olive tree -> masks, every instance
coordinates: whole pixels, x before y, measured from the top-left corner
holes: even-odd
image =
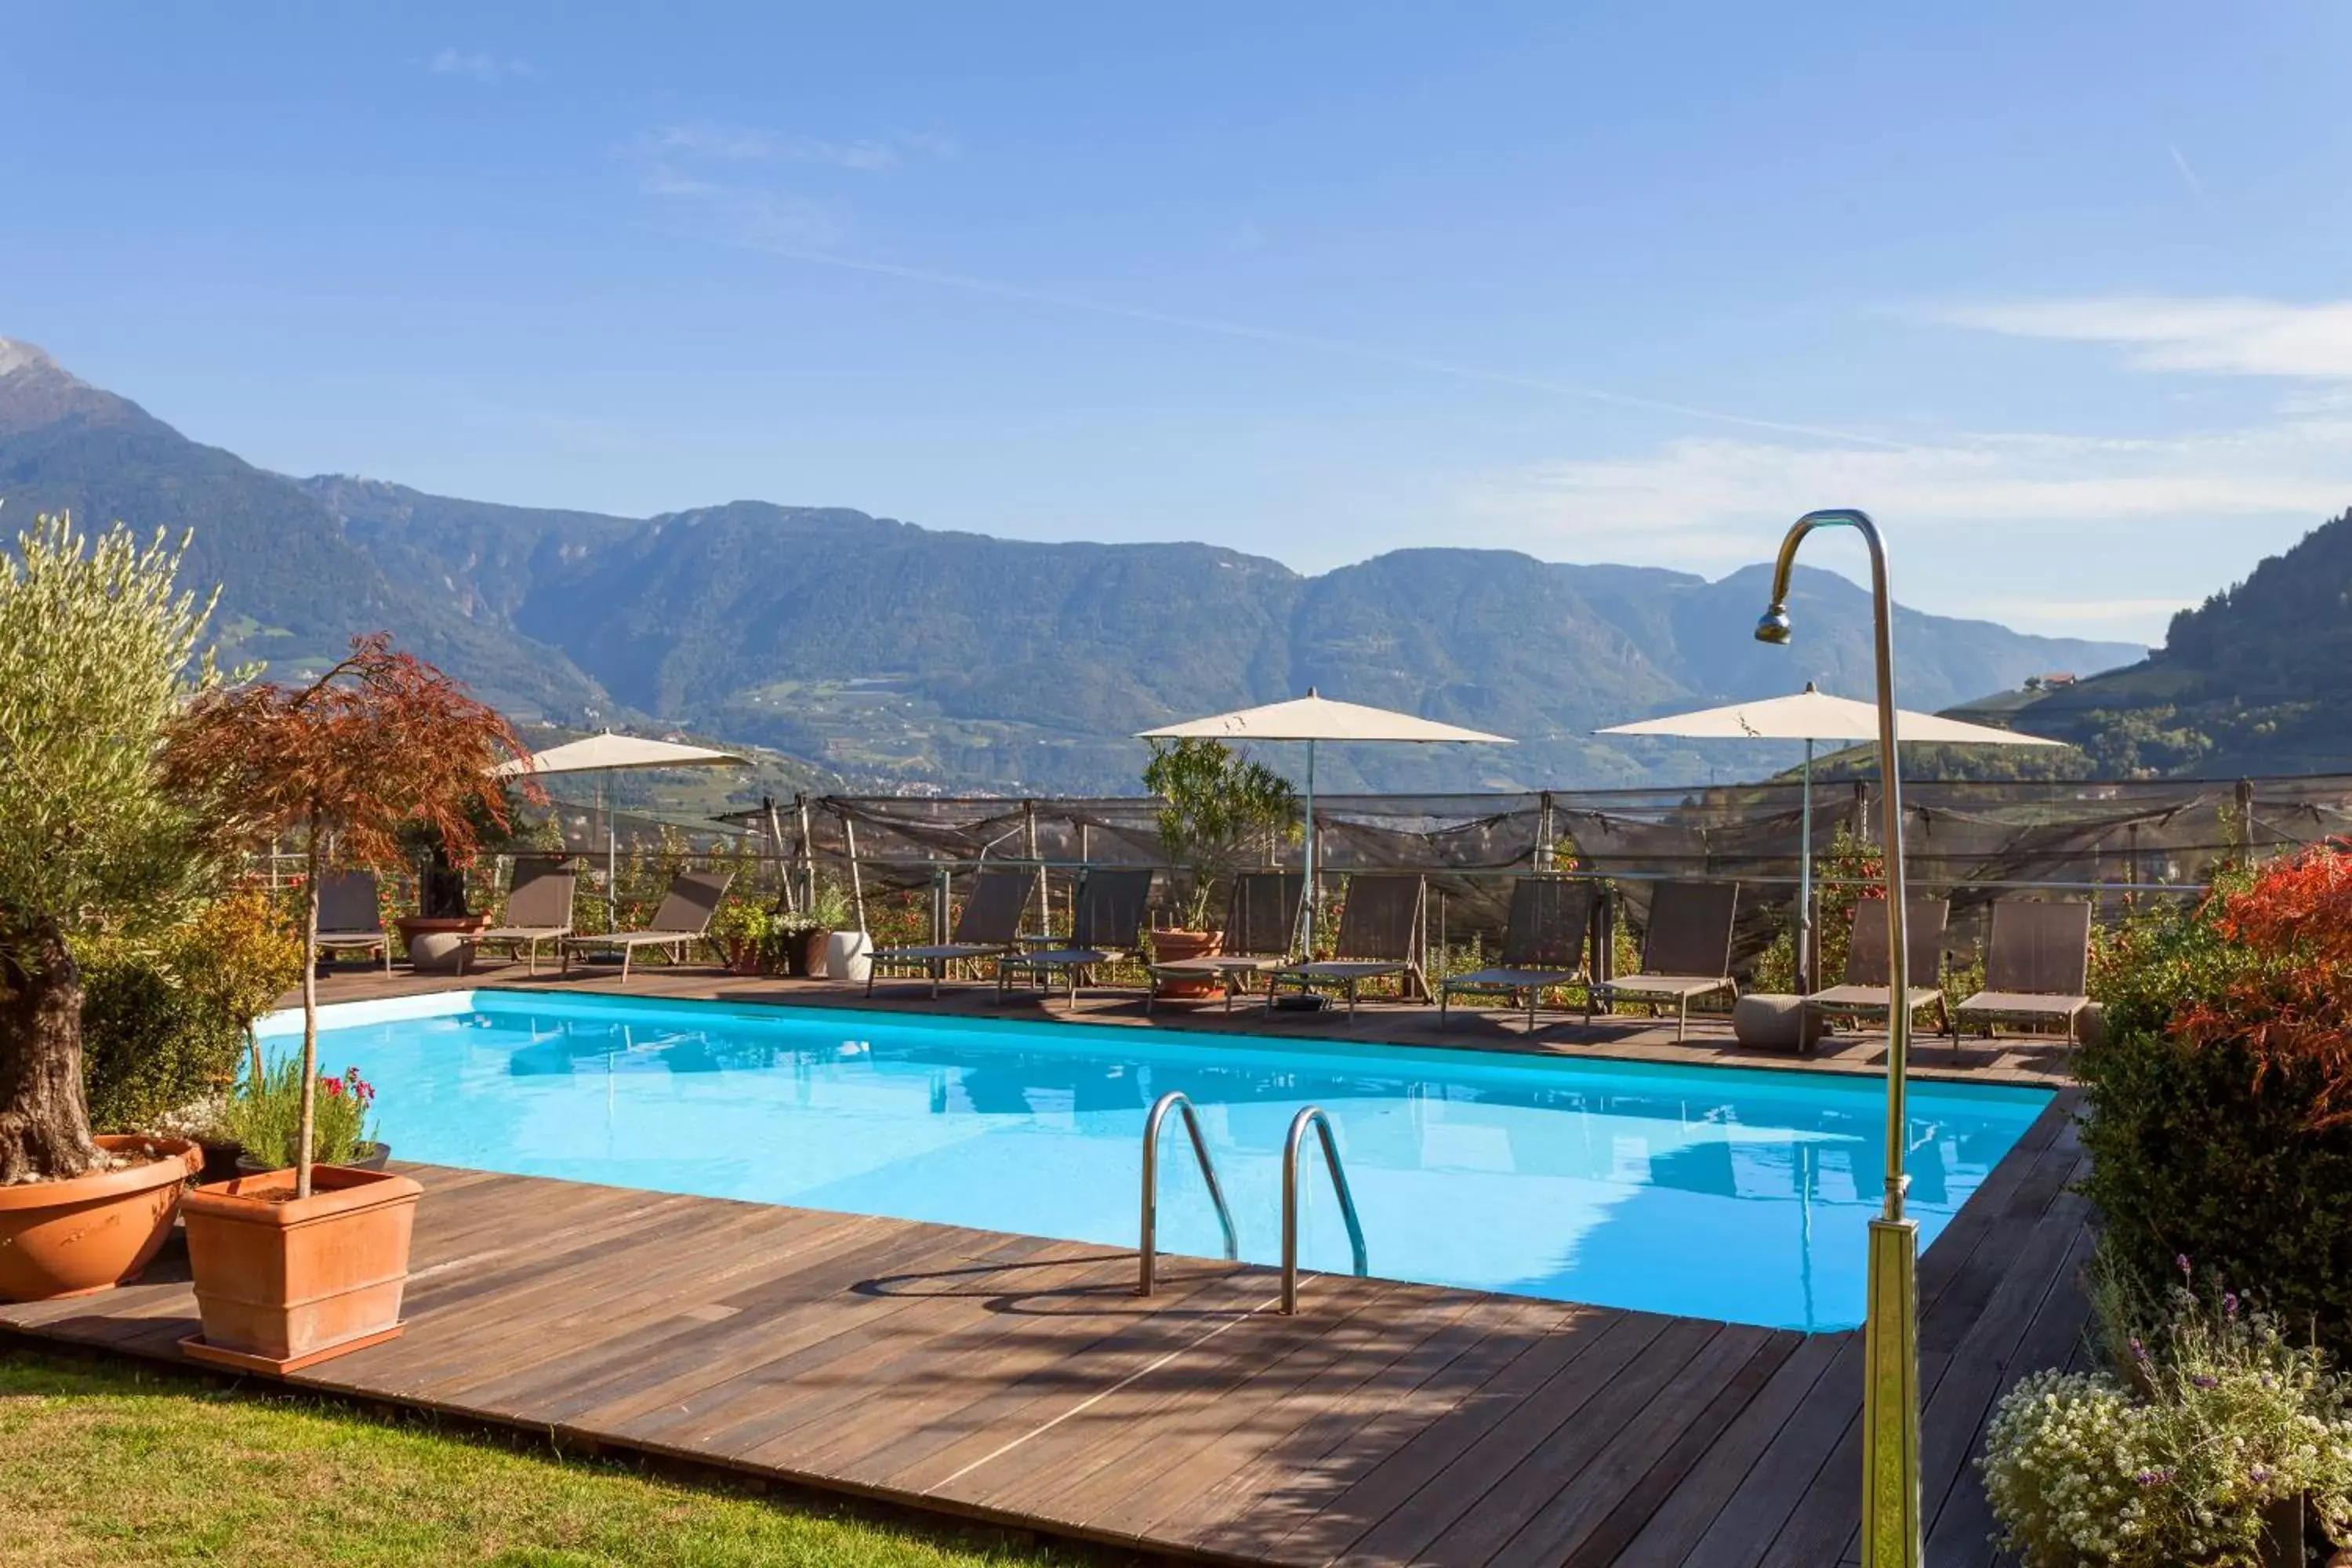
[[[85,930],[131,927],[172,915],[203,886],[209,865],[189,814],[164,790],[160,771],[170,721],[212,677],[211,660],[194,656],[213,604],[176,586],[184,542],[170,547],[160,535],[143,544],[119,524],[93,537],[62,515],[39,517],[0,558],[0,1184],[84,1174],[107,1163],[90,1133],[84,1094],[80,1023],[83,987],[67,938]]]
[[[1152,740],[1152,754],[1141,775],[1146,789],[1160,799],[1155,823],[1163,847],[1172,860],[1194,872],[1181,917],[1188,927],[1201,929],[1206,922],[1214,888],[1245,859],[1298,836],[1299,803],[1291,784],[1265,765],[1213,739]]]

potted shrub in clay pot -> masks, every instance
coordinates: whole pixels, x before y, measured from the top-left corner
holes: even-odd
[[[770,971],[769,952],[775,918],[766,907],[740,899],[723,905],[713,921],[712,935],[726,952],[728,971],[738,975],[756,975]]]
[[[1141,776],[1146,789],[1160,800],[1155,825],[1170,862],[1188,873],[1176,928],[1149,932],[1151,962],[1159,963],[1214,954],[1223,935],[1210,923],[1227,880],[1242,866],[1264,858],[1274,845],[1297,837],[1299,808],[1293,788],[1271,769],[1213,739],[1151,741],[1152,755]],[[1160,980],[1154,993],[1161,1000],[1202,1000],[1223,996],[1223,985],[1214,979]]]
[[[94,1137],[86,1101],[80,970],[69,942],[103,931],[121,935],[169,921],[217,879],[197,817],[170,791],[161,762],[175,713],[213,676],[195,652],[210,607],[175,588],[181,552],[159,541],[143,547],[120,525],[92,538],[64,518],[42,516],[0,555],[0,1299],[34,1300],[107,1289],[136,1276],[168,1236],[186,1179],[202,1163],[190,1139]]]
[[[429,827],[459,868],[476,856],[478,823],[507,827],[508,800],[494,770],[525,752],[506,721],[436,669],[391,649],[381,634],[355,640],[351,656],[313,683],[299,689],[257,684],[203,695],[181,721],[171,753],[173,774],[190,789],[211,792],[221,820],[245,841],[291,837],[305,856],[298,912],[305,958],[301,988],[304,1025],[296,1068],[293,1165],[198,1189],[185,1205],[188,1248],[204,1333],[181,1343],[192,1358],[244,1370],[283,1373],[397,1335],[418,1183],[397,1173],[320,1163],[317,1045],[318,889],[325,876],[348,869],[392,870],[403,861],[402,829]]]
[[[826,974],[828,947],[833,935],[850,922],[851,915],[847,897],[839,888],[829,883],[818,883],[809,907],[775,916],[775,928],[783,960],[782,973],[795,977],[814,978]]]

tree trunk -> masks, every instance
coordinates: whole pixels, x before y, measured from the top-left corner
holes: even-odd
[[[304,1015],[297,1147],[297,1198],[309,1198],[312,1194],[312,1142],[314,1130],[317,1065],[317,997],[319,879],[321,868],[318,831],[314,824],[310,831],[303,901],[303,964],[302,994]]]
[[[107,1159],[91,1139],[82,1079],[80,1028],[82,990],[79,973],[54,918],[39,917],[22,923],[8,920],[5,955],[0,955],[0,1184],[79,1176],[103,1166]]]

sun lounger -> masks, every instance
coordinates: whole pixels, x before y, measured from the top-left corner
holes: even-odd
[[[1803,1012],[1853,1016],[1888,1013],[1891,1004],[1885,904],[1881,900],[1864,899],[1856,902],[1842,984],[1810,994],[1801,1000]],[[1908,960],[1907,1004],[1912,1010],[1933,1005],[1937,1010],[1945,1035],[1954,1034],[1949,1006],[1940,987],[1944,938],[1949,917],[1949,903],[1943,900],[1912,900],[1906,909]]]
[[[1447,1018],[1451,997],[1456,993],[1525,997],[1528,1026],[1532,1031],[1540,997],[1544,989],[1585,982],[1589,977],[1588,954],[1593,902],[1593,884],[1587,880],[1529,875],[1515,881],[1499,963],[1472,973],[1446,977],[1438,986],[1442,1021]]]
[[[1346,995],[1350,1020],[1355,1016],[1359,989],[1365,981],[1388,977],[1402,978],[1408,994],[1426,1002],[1430,994],[1421,963],[1425,913],[1425,880],[1418,876],[1360,874],[1350,877],[1332,960],[1282,964],[1267,971],[1266,1010],[1272,1012],[1280,987],[1286,983],[1307,992],[1319,985],[1336,986]]]
[[[635,951],[646,947],[668,949],[674,962],[682,963],[691,943],[707,939],[709,928],[732,879],[731,873],[689,871],[677,874],[647,928],[638,931],[561,938],[558,945],[567,972],[575,951],[617,948],[623,954],[620,979],[626,984]]]
[[[1042,984],[1056,972],[1066,977],[1070,1007],[1075,1011],[1082,973],[1094,967],[1117,962],[1138,951],[1154,872],[1149,868],[1089,868],[1083,874],[1070,940],[1066,946],[1023,952],[999,960],[999,1000],[1003,1000],[1014,972],[1025,972]]]
[[[1235,875],[1230,887],[1221,952],[1151,964],[1149,972],[1156,981],[1213,980],[1222,982],[1227,1012],[1246,979],[1282,966],[1291,958],[1305,882],[1301,873],[1262,871]],[[1146,1011],[1152,1011],[1154,997],[1147,997]]]
[[[1672,1000],[1677,1007],[1677,1042],[1686,1038],[1689,1003],[1696,997],[1726,993],[1737,996],[1738,987],[1729,970],[1739,888],[1735,881],[1666,881],[1654,885],[1640,971],[1588,986],[1589,1006],[1611,1005],[1620,997],[1655,1003]]]
[[[572,932],[572,910],[576,882],[575,873],[549,867],[543,862],[532,862],[541,868],[533,874],[523,874],[519,864],[518,879],[509,892],[503,925],[485,930],[471,940],[477,953],[487,943],[505,944],[511,959],[517,950],[527,950],[530,973],[535,975],[538,952],[542,942],[559,943]]]
[[[948,942],[880,950],[872,955],[866,993],[870,997],[885,966],[920,968],[929,978],[931,996],[938,996],[949,963],[1004,956],[1018,952],[1020,926],[1035,882],[1034,871],[993,868],[979,872]]]
[[[322,954],[345,951],[381,952],[385,973],[393,972],[392,942],[383,924],[378,880],[372,872],[354,870],[322,877],[318,890],[318,921],[317,946]]]
[[[2080,1019],[2089,1005],[2086,984],[2092,906],[2086,902],[2034,902],[2007,899],[1992,903],[1984,987],[1959,1004],[1955,1013],[1961,1019],[1983,1019],[1988,1038],[1995,1020],[2063,1021],[2070,1045],[2079,1041]]]

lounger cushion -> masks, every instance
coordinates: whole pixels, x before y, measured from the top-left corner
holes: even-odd
[[[1115,963],[1126,955],[1121,952],[1100,949],[1065,949],[1031,952],[1007,961],[1012,967],[1030,966],[1045,967],[1080,966]]]
[[[1585,976],[1581,971],[1542,970],[1505,967],[1496,967],[1447,978],[1441,983],[1444,990],[1548,988],[1584,982]]]
[[[2024,1016],[2066,1017],[2080,1012],[2089,1005],[2089,997],[2081,995],[2064,996],[2029,993],[1984,991],[1975,994],[1958,1005],[1955,1012]]]
[[[878,963],[942,961],[1011,954],[1015,951],[1011,945],[993,943],[950,943],[935,945],[881,950],[871,954],[873,962]]]
[[[1728,976],[1701,976],[1638,973],[1591,984],[1593,991],[1605,994],[1621,992],[1633,994],[1679,997],[1694,996],[1735,988],[1735,982]]]
[[[1154,975],[1183,976],[1190,975],[1215,976],[1231,973],[1255,973],[1283,968],[1288,961],[1277,957],[1239,954],[1213,955],[1158,963],[1148,966]]]
[[[1413,968],[1409,963],[1395,961],[1353,961],[1331,960],[1280,967],[1273,973],[1282,976],[1344,981],[1407,973]]]
[[[1891,1004],[1891,991],[1886,987],[1853,984],[1843,984],[1807,995],[1804,999],[1808,1006],[1831,1008],[1886,1009]],[[1931,985],[1907,988],[1913,1008],[1932,1005],[1942,996],[1941,990]]]

